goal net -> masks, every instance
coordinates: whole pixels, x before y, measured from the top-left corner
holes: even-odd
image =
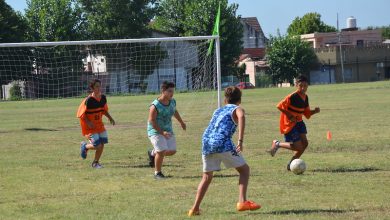
[[[195,37],[157,38],[139,39],[61,42],[9,43],[0,45],[0,71],[1,99],[6,100],[15,96],[22,99],[64,98],[68,97],[85,96],[88,92],[88,81],[97,78],[102,81],[102,92],[109,95],[128,95],[158,93],[160,84],[164,81],[170,81],[176,83],[176,92],[197,92],[214,90],[217,94],[218,80],[218,65],[216,53],[219,48],[214,49],[212,53],[207,53],[211,41],[218,38],[213,36]]]

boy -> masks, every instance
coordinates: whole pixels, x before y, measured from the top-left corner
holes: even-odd
[[[303,114],[308,120],[312,115],[320,112],[320,108],[318,106],[313,110],[310,109],[308,96],[306,94],[308,87],[308,81],[306,77],[301,75],[296,78],[295,85],[297,89],[296,91],[290,94],[277,105],[277,107],[281,113],[280,118],[280,131],[285,137],[285,142],[281,142],[277,140],[273,140],[271,149],[267,150],[273,157],[279,148],[283,148],[294,151],[294,153],[290,161],[287,166],[287,170],[290,171],[290,165],[291,161],[300,157],[308,146],[308,141],[306,136],[307,132],[305,124],[302,119]]]
[[[173,132],[172,125],[172,116],[174,116],[179,122],[183,130],[186,130],[186,125],[183,121],[179,113],[176,109],[176,102],[173,98],[175,86],[173,82],[168,82],[166,81],[161,84],[161,94],[158,98],[154,100],[150,106],[149,111],[148,123],[147,130],[148,136],[152,144],[154,149],[148,152],[150,166],[155,168],[154,179],[161,179],[165,178],[165,177],[161,170],[164,157],[167,156],[173,156],[176,152],[176,141],[175,136]]]
[[[101,93],[101,81],[98,79],[96,79],[91,82],[89,86],[92,92],[88,97],[83,100],[78,109],[77,116],[80,120],[80,123],[82,131],[82,135],[86,137],[89,141],[89,143],[85,142],[86,141],[81,142],[80,153],[81,159],[86,159],[88,150],[96,150],[94,159],[92,163],[92,167],[96,169],[104,168],[99,162],[99,160],[103,152],[104,144],[108,144],[108,136],[102,120],[103,115],[107,117],[112,125],[116,125],[114,120],[109,113],[108,110],[107,100],[105,95]]]
[[[232,86],[225,88],[225,106],[220,108],[215,111],[209,124],[203,135],[202,144],[203,176],[198,188],[195,201],[193,207],[188,211],[188,216],[200,215],[200,204],[212,180],[214,171],[219,171],[221,168],[221,162],[223,162],[226,168],[235,168],[239,174],[239,198],[236,207],[238,211],[253,210],[259,209],[261,206],[253,202],[246,199],[246,195],[250,172],[250,169],[242,156],[245,124],[245,111],[239,106],[241,102],[241,92],[239,88]],[[233,143],[232,137],[238,125],[239,130],[238,135],[238,143],[236,147]]]

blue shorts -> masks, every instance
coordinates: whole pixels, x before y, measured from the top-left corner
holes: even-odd
[[[88,138],[90,142],[95,148],[101,144],[107,144],[108,142],[108,136],[107,131],[103,131],[105,132],[91,134]]]
[[[285,141],[288,142],[296,142],[301,140],[300,135],[301,134],[307,134],[307,130],[304,122],[302,121],[298,122],[296,124],[290,132],[284,135],[285,137]]]

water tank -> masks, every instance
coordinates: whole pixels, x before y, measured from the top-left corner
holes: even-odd
[[[357,28],[356,20],[357,19],[352,16],[351,16],[347,18],[347,28]]]

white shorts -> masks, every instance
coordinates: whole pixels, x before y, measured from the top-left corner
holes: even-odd
[[[170,138],[166,138],[162,135],[152,135],[154,136],[150,136],[149,138],[153,146],[155,151],[159,152],[168,150],[171,151],[176,151],[176,140],[174,135],[173,134]]]
[[[246,164],[246,162],[241,154],[236,152],[237,151],[230,151],[232,152],[215,153],[207,155],[202,155],[203,167],[203,172],[206,172],[217,171],[221,170],[221,162],[223,163],[226,168],[235,168],[240,167]]]

